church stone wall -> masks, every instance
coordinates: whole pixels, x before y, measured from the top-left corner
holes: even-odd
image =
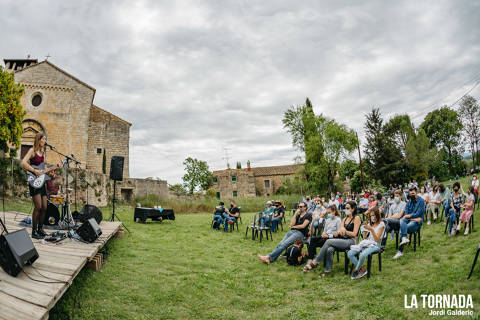
[[[15,81],[24,84],[25,90],[24,94],[21,98],[21,103],[26,111],[25,119],[34,119],[39,122],[45,127],[49,144],[54,145],[58,151],[69,155],[73,153],[80,162],[86,163],[87,159],[88,125],[89,127],[90,110],[95,90],[83,84],[62,72],[47,62],[39,64],[22,70],[15,73]],[[37,92],[42,95],[42,103],[35,108],[32,104],[32,97]],[[49,162],[57,162],[59,158],[50,151],[46,154]],[[33,141],[22,141],[22,143],[33,144]]]
[[[125,158],[123,175],[124,179],[129,177],[129,132],[131,124],[92,104],[90,115],[90,122],[88,132],[89,139],[88,142],[88,165],[87,169],[102,173],[103,155],[104,149],[106,154],[106,173],[109,174],[110,170],[111,156],[122,156]],[[101,151],[99,154],[96,150]]]

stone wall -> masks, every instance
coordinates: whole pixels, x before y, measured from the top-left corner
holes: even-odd
[[[88,156],[87,169],[96,172],[102,172],[103,156],[104,149],[106,154],[106,173],[109,174],[110,170],[111,156],[122,156],[125,158],[123,176],[129,178],[129,132],[131,124],[100,108],[92,104],[91,108],[88,135]],[[97,151],[101,151],[99,154]]]
[[[255,188],[259,191],[261,195],[265,196],[269,196],[275,194],[278,189],[282,184],[285,178],[293,176],[291,175],[270,175],[268,176],[255,176]],[[265,180],[269,180],[270,187],[268,188],[265,187]]]
[[[39,122],[45,129],[49,144],[56,146],[57,150],[65,154],[74,154],[78,160],[85,163],[87,159],[88,128],[90,115],[90,109],[96,90],[73,78],[48,62],[44,62],[15,72],[15,81],[24,84],[25,90],[24,94],[21,98],[21,103],[27,112],[24,119],[33,119]],[[32,135],[26,129],[26,136],[21,142],[25,145],[33,145]],[[32,97],[38,93],[42,96],[42,103],[36,107],[32,105]],[[55,162],[59,159],[50,151],[47,155],[49,162]]]
[[[229,199],[234,197],[234,191],[237,191],[237,197],[251,197],[255,196],[254,176],[252,171],[250,171],[247,169],[229,169],[227,170],[217,171],[213,172],[218,182],[214,182],[213,187],[216,191],[220,193],[220,198],[225,199]],[[236,181],[232,181],[232,176],[236,176]]]

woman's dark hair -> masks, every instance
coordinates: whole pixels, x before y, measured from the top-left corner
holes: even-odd
[[[380,201],[381,199],[382,201],[382,195],[379,191],[376,196],[376,199]]]
[[[35,136],[34,140],[34,144],[33,149],[34,147],[34,152],[36,152],[41,151],[40,142],[40,141],[44,136],[45,138],[45,134],[41,132],[38,132]]]
[[[381,214],[379,208],[376,206],[372,208],[371,207],[370,211],[373,212],[376,218],[376,221],[380,222],[381,220]]]
[[[224,206],[224,202],[219,202],[220,207],[221,206]]]
[[[334,215],[336,216],[340,216],[340,214],[336,205],[334,204],[333,204],[329,206],[328,209],[333,212]]]
[[[352,216],[358,215],[357,214],[357,203],[354,201],[350,201],[346,203],[351,207],[349,208],[353,209],[353,213]]]
[[[468,190],[469,190],[471,194],[474,194],[474,187],[473,186],[469,186]]]
[[[453,188],[458,187],[456,188],[460,189],[460,184],[458,181],[453,184]]]
[[[444,193],[445,191],[446,190],[444,185],[443,184],[439,184],[438,186],[441,193]]]

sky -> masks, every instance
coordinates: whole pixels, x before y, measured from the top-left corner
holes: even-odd
[[[283,113],[292,106],[302,105],[309,96],[316,114],[321,113],[357,131],[363,144],[365,114],[377,106],[386,119],[398,114],[409,114],[415,125],[419,125],[427,113],[442,105],[452,105],[467,92],[476,97],[480,95],[480,53],[480,2],[476,1],[233,1],[193,1],[104,0],[100,1],[0,0],[0,58],[25,58],[29,55],[42,61],[49,54],[49,61],[96,88],[95,104],[132,123],[130,134],[130,177],[158,177],[172,184],[182,182],[184,158],[191,157],[206,161],[212,170],[226,169],[226,154],[233,168],[238,160],[244,168],[248,159],[255,166],[291,164],[300,153],[292,147],[291,138],[282,125]]]

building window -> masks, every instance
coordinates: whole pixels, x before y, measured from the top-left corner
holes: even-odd
[[[217,183],[218,181],[218,180],[217,176],[214,176],[213,179],[213,183]]]
[[[96,152],[97,154],[101,154],[102,153],[102,149],[101,148],[97,148]]]
[[[270,180],[264,180],[265,189],[266,188],[270,188]]]
[[[231,178],[232,182],[236,182],[237,181],[237,177],[236,176],[232,176]]]
[[[38,92],[34,94],[32,98],[32,104],[34,107],[38,107],[42,102],[42,95]]]
[[[237,197],[237,191],[233,191],[233,197]]]
[[[216,192],[216,198],[219,199],[220,199],[220,192]]]

